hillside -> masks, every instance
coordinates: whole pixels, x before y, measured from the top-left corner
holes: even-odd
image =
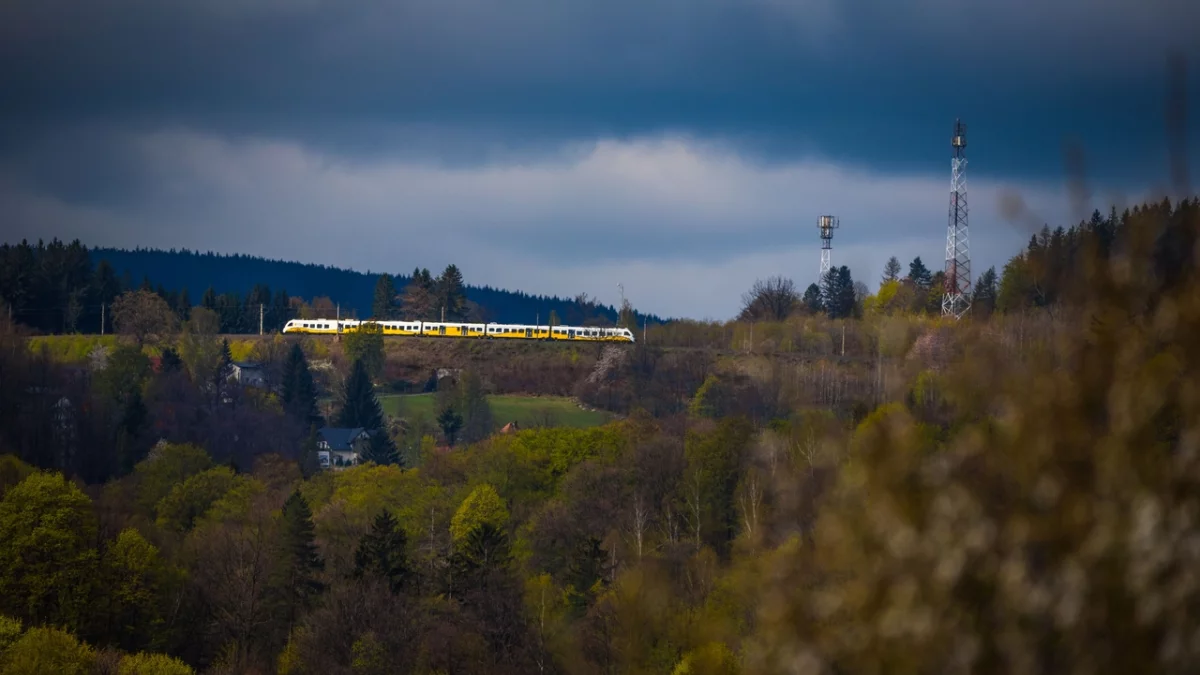
[[[314,264],[270,259],[245,255],[224,255],[186,250],[120,249],[94,247],[89,250],[94,265],[106,259],[130,287],[147,278],[153,283],[173,290],[188,289],[192,298],[198,300],[210,285],[216,294],[243,293],[260,284],[308,300],[324,296],[340,306],[345,315],[370,316],[375,287],[379,274]],[[618,319],[618,309],[608,305],[592,304],[577,298],[552,297],[466,284],[467,298],[484,309],[487,320],[499,322],[530,322],[553,311],[565,322],[583,322],[590,317],[614,322]],[[388,271],[394,276],[396,287],[402,290],[411,280],[411,273],[404,274]],[[651,322],[662,322],[659,317],[649,316]],[[637,314],[639,323],[646,317]]]

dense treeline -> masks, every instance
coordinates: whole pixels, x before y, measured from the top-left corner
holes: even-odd
[[[316,317],[442,319],[444,308],[446,319],[527,323],[540,319],[583,325],[636,324],[660,319],[634,313],[625,320],[621,310],[599,304],[584,293],[569,300],[467,285],[455,264],[435,278],[427,269],[416,269],[411,276],[370,275],[329,267],[267,260],[248,256],[226,256],[183,251],[88,249],[78,241],[68,244],[56,241],[0,245],[0,308],[18,322],[40,333],[96,333],[113,330],[107,309],[120,294],[133,290],[150,290],[160,295],[183,322],[194,305],[217,311],[223,334],[277,333],[289,319]]]
[[[637,347],[604,347],[580,390],[630,410],[628,417],[595,430],[551,428],[488,435],[480,383],[468,375],[438,395],[445,445],[423,441],[413,454],[380,413],[369,379],[387,377],[377,337],[366,332],[316,362],[329,343],[276,341],[277,387],[256,404],[221,375],[227,352],[214,336],[189,330],[168,342],[152,331],[130,337],[91,370],[68,376],[7,331],[0,373],[22,373],[0,413],[0,502],[0,667],[53,657],[89,668],[135,658],[175,659],[208,673],[817,673],[867,672],[1184,673],[1200,668],[1197,632],[1200,457],[1193,448],[1200,418],[1200,280],[1190,256],[1200,241],[1200,211],[1190,204],[1132,211],[1106,248],[1079,234],[1067,287],[1051,312],[1015,312],[947,325],[862,299],[863,317],[788,316],[821,340],[826,355],[814,360]],[[331,392],[334,418],[385,432],[364,465],[333,471],[313,469],[314,399]],[[85,439],[64,433],[59,394],[29,396],[78,385],[97,431]],[[234,434],[208,438],[167,422],[216,405],[202,428],[240,408]],[[148,449],[122,453],[120,437],[144,419],[167,425]],[[294,430],[286,449],[251,440],[273,421]],[[830,342],[844,326],[862,359],[844,363]],[[95,452],[110,469],[85,478],[79,459]],[[196,309],[188,325],[205,326],[209,310]],[[926,274],[910,265],[909,281],[920,289]],[[142,298],[163,312],[164,301],[148,291]],[[896,264],[887,283],[905,286]],[[138,354],[158,353],[146,368]]]
[[[91,250],[94,260],[107,259],[114,268],[129,273],[135,279],[147,277],[170,288],[202,289],[212,285],[216,293],[239,292],[260,283],[289,290],[297,298],[327,298],[334,305],[340,305],[344,316],[368,317],[372,315],[376,285],[381,275],[319,265],[271,260],[245,255],[224,255],[184,250],[117,249],[98,248]],[[619,308],[597,304],[584,296],[565,298],[535,295],[463,283],[463,287],[469,300],[484,310],[486,320],[516,323],[532,323],[539,314],[544,320],[552,310],[559,316],[580,315],[579,322],[594,316],[614,323],[618,318]],[[403,290],[415,278],[415,274],[389,274],[397,289]],[[652,315],[650,321],[660,320]]]

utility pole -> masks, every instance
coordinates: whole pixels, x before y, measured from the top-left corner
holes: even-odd
[[[260,307],[259,336],[263,335],[264,319],[264,305],[260,302]]]
[[[444,304],[441,308],[441,322],[445,324],[445,307]]]
[[[105,322],[106,318],[105,309],[105,303],[101,303],[101,315],[100,334],[103,336],[105,333]],[[9,312],[9,318],[11,323],[11,315],[12,313],[10,305]]]
[[[336,315],[337,320],[340,321],[340,303],[338,303],[336,307],[337,314]]]

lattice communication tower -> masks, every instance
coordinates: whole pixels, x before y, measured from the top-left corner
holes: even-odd
[[[838,228],[840,224],[837,217],[830,215],[821,215],[818,220],[818,226],[822,243],[819,280],[824,279],[825,275],[831,268],[831,244],[833,236],[833,230]]]
[[[952,142],[952,175],[945,262],[945,286],[942,308],[943,315],[959,319],[970,309],[971,281],[968,230],[968,208],[965,172],[966,127],[960,120],[956,120]]]

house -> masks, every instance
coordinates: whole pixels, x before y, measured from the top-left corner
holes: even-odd
[[[365,453],[370,437],[370,432],[362,428],[347,428],[323,427],[318,432],[318,457],[322,468],[352,466],[358,464],[361,456]]]
[[[261,364],[250,362],[232,362],[232,377],[241,384],[249,386],[265,386],[265,373]]]

